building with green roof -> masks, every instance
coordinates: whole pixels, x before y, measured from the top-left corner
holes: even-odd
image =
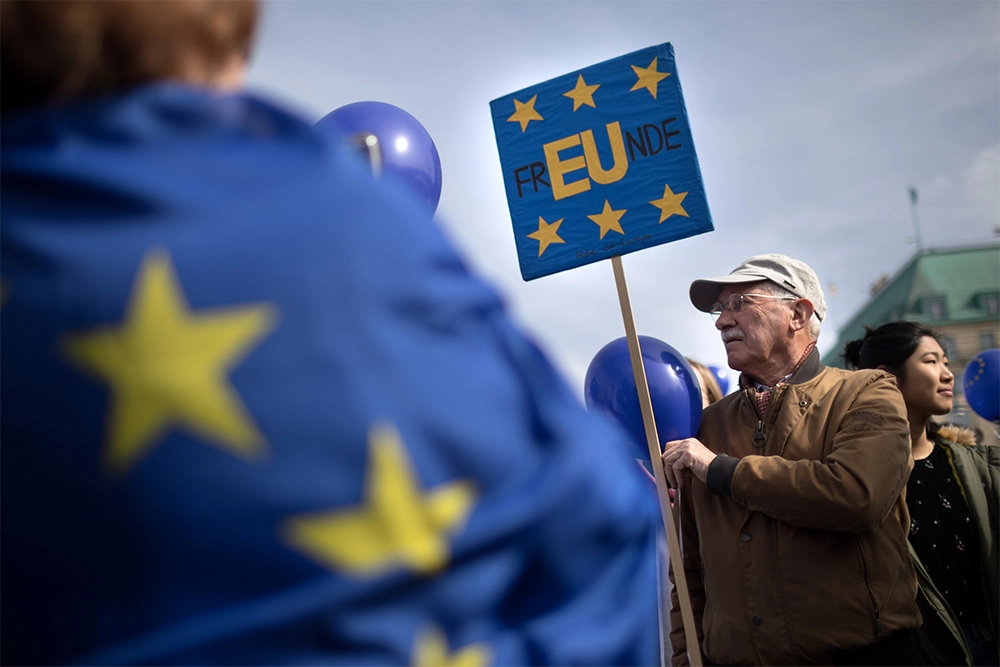
[[[924,323],[938,332],[956,377],[955,390],[955,409],[945,420],[976,428],[996,439],[994,428],[969,410],[962,394],[962,374],[967,363],[981,351],[1000,347],[1000,244],[919,250],[893,277],[884,275],[871,287],[871,298],[839,329],[837,345],[823,356],[823,362],[830,366],[844,368],[843,354],[844,343],[864,337],[865,326],[875,328],[890,321],[909,320]]]

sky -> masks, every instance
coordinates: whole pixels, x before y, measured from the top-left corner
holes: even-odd
[[[687,357],[726,369],[725,351],[710,317],[691,306],[687,290],[694,279],[726,274],[750,255],[777,252],[808,262],[826,288],[829,310],[818,345],[823,354],[836,347],[836,331],[868,300],[869,288],[882,274],[895,274],[917,250],[916,230],[925,249],[996,241],[1000,232],[1000,3],[959,1],[717,1],[603,2],[277,0],[265,3],[247,87],[274,98],[312,122],[353,101],[378,101],[396,105],[416,117],[433,138],[442,162],[442,194],[435,218],[471,266],[500,292],[520,326],[538,343],[582,399],[587,366],[604,345],[625,334],[611,263],[604,261],[526,282],[521,278],[490,111],[490,101],[529,86],[652,45],[672,43],[715,231],[623,256],[623,265],[638,333],[665,341]],[[908,188],[917,189],[916,225]]]

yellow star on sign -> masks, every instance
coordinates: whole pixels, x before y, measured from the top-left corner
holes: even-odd
[[[537,93],[527,103],[523,103],[514,98],[516,112],[508,118],[508,122],[519,122],[523,133],[531,120],[543,121],[543,117],[534,109],[534,105],[537,99]]]
[[[621,234],[624,234],[619,221],[627,209],[617,210],[613,210],[607,200],[605,201],[602,213],[594,215],[587,215],[588,218],[600,226],[600,239],[603,239],[605,235],[608,231],[613,230]]]
[[[600,86],[600,84],[587,85],[581,73],[575,87],[562,95],[572,99],[574,103],[573,108],[574,112],[584,104],[596,108],[593,98],[593,94]]]
[[[450,654],[446,638],[439,628],[429,627],[417,637],[411,660],[412,667],[484,667],[491,662],[491,653],[485,644],[471,644]]]
[[[474,505],[476,493],[471,481],[453,481],[424,492],[413,469],[399,435],[392,426],[376,425],[369,432],[369,463],[365,475],[363,504],[354,508],[321,512],[288,519],[283,526],[284,540],[299,551],[329,567],[356,576],[374,576],[396,567],[405,567],[421,574],[431,574],[443,568],[451,557],[447,534],[456,532],[463,526]]]
[[[665,185],[664,193],[661,199],[651,201],[650,204],[662,209],[659,222],[660,224],[674,214],[689,217],[687,212],[681,205],[688,192],[674,194],[669,185]]]
[[[654,57],[650,65],[646,68],[638,67],[634,65],[631,66],[638,79],[634,86],[630,90],[630,92],[645,88],[650,92],[655,100],[657,96],[658,82],[671,75],[670,74],[657,71],[657,65],[658,57]]]
[[[226,375],[276,324],[274,308],[263,304],[191,312],[166,251],[152,251],[143,258],[131,291],[125,318],[120,326],[109,326],[65,337],[63,350],[73,364],[110,384],[111,392],[104,456],[105,465],[114,473],[124,473],[150,450],[172,428],[181,428],[213,445],[247,459],[262,454],[266,443]]]
[[[539,251],[538,255],[540,258],[550,244],[555,243],[566,243],[563,239],[559,237],[557,232],[559,227],[562,223],[564,219],[560,219],[550,224],[546,223],[542,217],[539,217],[539,225],[538,230],[527,235],[527,237],[539,241]]]

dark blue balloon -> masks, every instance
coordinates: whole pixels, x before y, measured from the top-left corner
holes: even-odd
[[[640,345],[660,443],[695,436],[700,424],[702,405],[700,388],[695,371],[681,354],[671,346],[655,338],[639,336]],[[585,380],[585,399],[588,410],[602,412],[626,430],[635,446],[632,455],[649,463],[650,459],[626,337],[609,342],[595,356],[589,365]]]
[[[373,101],[364,101],[345,105],[329,113],[316,123],[317,128],[340,133],[366,151],[371,160],[374,172],[404,183],[424,201],[432,213],[436,210],[440,198],[442,179],[440,159],[435,144],[426,129],[409,113],[391,104]]]
[[[997,421],[1000,417],[1000,349],[990,349],[977,354],[967,365],[964,371],[962,384],[966,399],[971,409],[982,418],[991,421]]]
[[[713,365],[709,365],[708,368],[711,372],[716,380],[723,396],[727,395],[729,392],[729,371]]]

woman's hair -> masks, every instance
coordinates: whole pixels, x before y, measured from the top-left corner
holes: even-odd
[[[866,328],[866,333],[863,339],[851,341],[845,345],[844,358],[849,367],[856,369],[869,369],[883,366],[899,379],[904,379],[906,362],[919,346],[924,337],[930,337],[941,342],[934,331],[922,324],[908,321],[889,322],[875,329]]]
[[[27,1],[0,1],[0,114],[35,105],[63,103],[82,98],[118,92],[156,81],[169,79],[208,84],[236,57],[245,59],[250,52],[258,11],[256,0],[63,0]]]
[[[865,337],[845,344],[844,358],[849,367],[856,369],[869,369],[883,366],[901,381],[905,379],[905,370],[906,362],[919,346],[924,337],[930,337],[941,343],[935,332],[931,329],[919,323],[907,321],[899,321],[885,324],[873,330],[867,327]],[[942,426],[929,417],[925,426],[928,437],[932,437]]]
[[[711,370],[704,365],[698,362],[688,358],[686,359],[696,372],[700,383],[704,389],[709,404],[713,403],[723,398],[722,392],[717,380]]]

